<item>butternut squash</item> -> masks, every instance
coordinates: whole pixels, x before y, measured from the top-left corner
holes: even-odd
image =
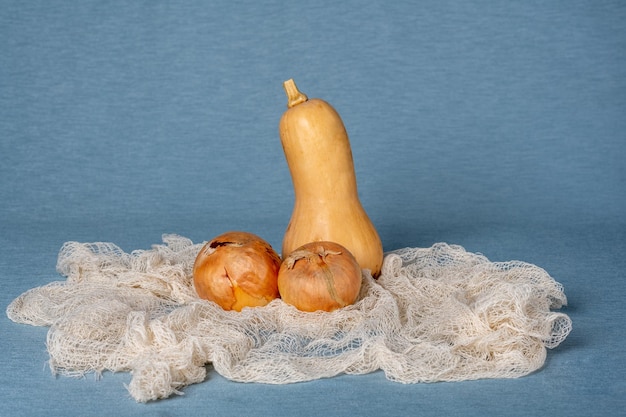
[[[293,212],[282,242],[282,256],[284,260],[294,249],[311,242],[328,241],[337,243],[348,249],[356,259],[362,269],[369,269],[374,277],[379,276],[383,258],[383,250],[381,240],[373,224],[364,209],[358,197],[357,184],[350,142],[344,125],[337,111],[326,101],[319,99],[310,99],[299,91],[294,81],[290,79],[283,84],[288,100],[288,108],[282,116],[279,125],[280,138],[292,179],[295,197]]]

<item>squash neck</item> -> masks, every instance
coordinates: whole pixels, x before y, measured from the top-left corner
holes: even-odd
[[[301,182],[294,186],[294,192],[296,203],[310,205],[313,207],[338,205],[342,202],[358,202],[359,200],[355,181],[341,181],[330,184],[311,183],[311,181],[305,182]]]

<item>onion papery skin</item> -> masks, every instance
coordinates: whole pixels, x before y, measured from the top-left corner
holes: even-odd
[[[362,280],[361,268],[355,258],[350,251],[338,243],[325,241],[307,243],[295,250],[283,260],[278,275],[278,286],[280,295],[283,301],[302,311],[308,312],[323,311],[329,312],[353,304],[357,299],[360,291]]]
[[[255,234],[239,231],[230,231],[216,237],[204,245],[198,254],[194,263],[193,272],[194,287],[199,297],[216,303],[226,310],[240,311],[245,307],[256,307],[263,306],[279,297],[277,282],[277,277],[281,262],[280,257],[270,244]]]

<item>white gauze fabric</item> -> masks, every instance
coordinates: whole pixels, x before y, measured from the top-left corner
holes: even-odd
[[[225,311],[213,303],[198,298],[193,287],[192,268],[196,256],[203,245],[177,235],[163,235],[163,243],[127,254],[114,244],[67,242],[60,251],[57,269],[66,279],[27,291],[8,305],[7,316],[15,322],[50,327],[47,339],[51,370],[66,375],[82,375],[88,372],[125,371],[133,375],[128,390],[139,403],[168,397],[187,385],[206,380],[207,364],[232,381],[284,384],[345,374],[363,374],[381,369],[389,380],[407,383],[519,377],[539,369],[545,362],[547,348],[557,347],[571,331],[572,322],[566,314],[554,311],[567,303],[562,286],[539,267],[523,262],[491,262],[481,254],[467,253],[462,247],[440,243],[428,248],[406,248],[386,253],[381,275],[376,281],[363,270],[363,285],[357,303],[333,312],[304,313],[278,299],[261,308],[246,308],[241,312]]]

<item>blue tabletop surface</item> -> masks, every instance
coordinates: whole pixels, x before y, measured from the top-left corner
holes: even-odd
[[[125,250],[148,249],[166,233],[177,233],[199,243],[227,230],[239,229],[257,233],[279,248],[293,205],[293,189],[278,136],[278,121],[287,104],[281,82],[292,77],[309,96],[325,98],[339,111],[350,135],[361,200],[380,233],[385,249],[429,246],[437,242],[455,243],[495,261],[522,260],[540,266],[565,287],[573,331],[559,347],[550,351],[543,369],[518,379],[404,385],[388,381],[382,372],[287,385],[240,384],[210,371],[205,382],[184,388],[184,395],[145,404],[134,402],[125,388],[131,377],[124,373],[72,378],[52,375],[47,365],[46,328],[17,324],[0,315],[0,416],[60,415],[71,416],[157,415],[442,416],[623,415],[626,403],[625,273],[626,259],[626,4],[621,1],[367,1],[138,1],[134,2],[1,0],[0,5],[0,303],[4,308],[23,291],[62,279],[55,270],[57,253],[65,241],[114,242]]]

